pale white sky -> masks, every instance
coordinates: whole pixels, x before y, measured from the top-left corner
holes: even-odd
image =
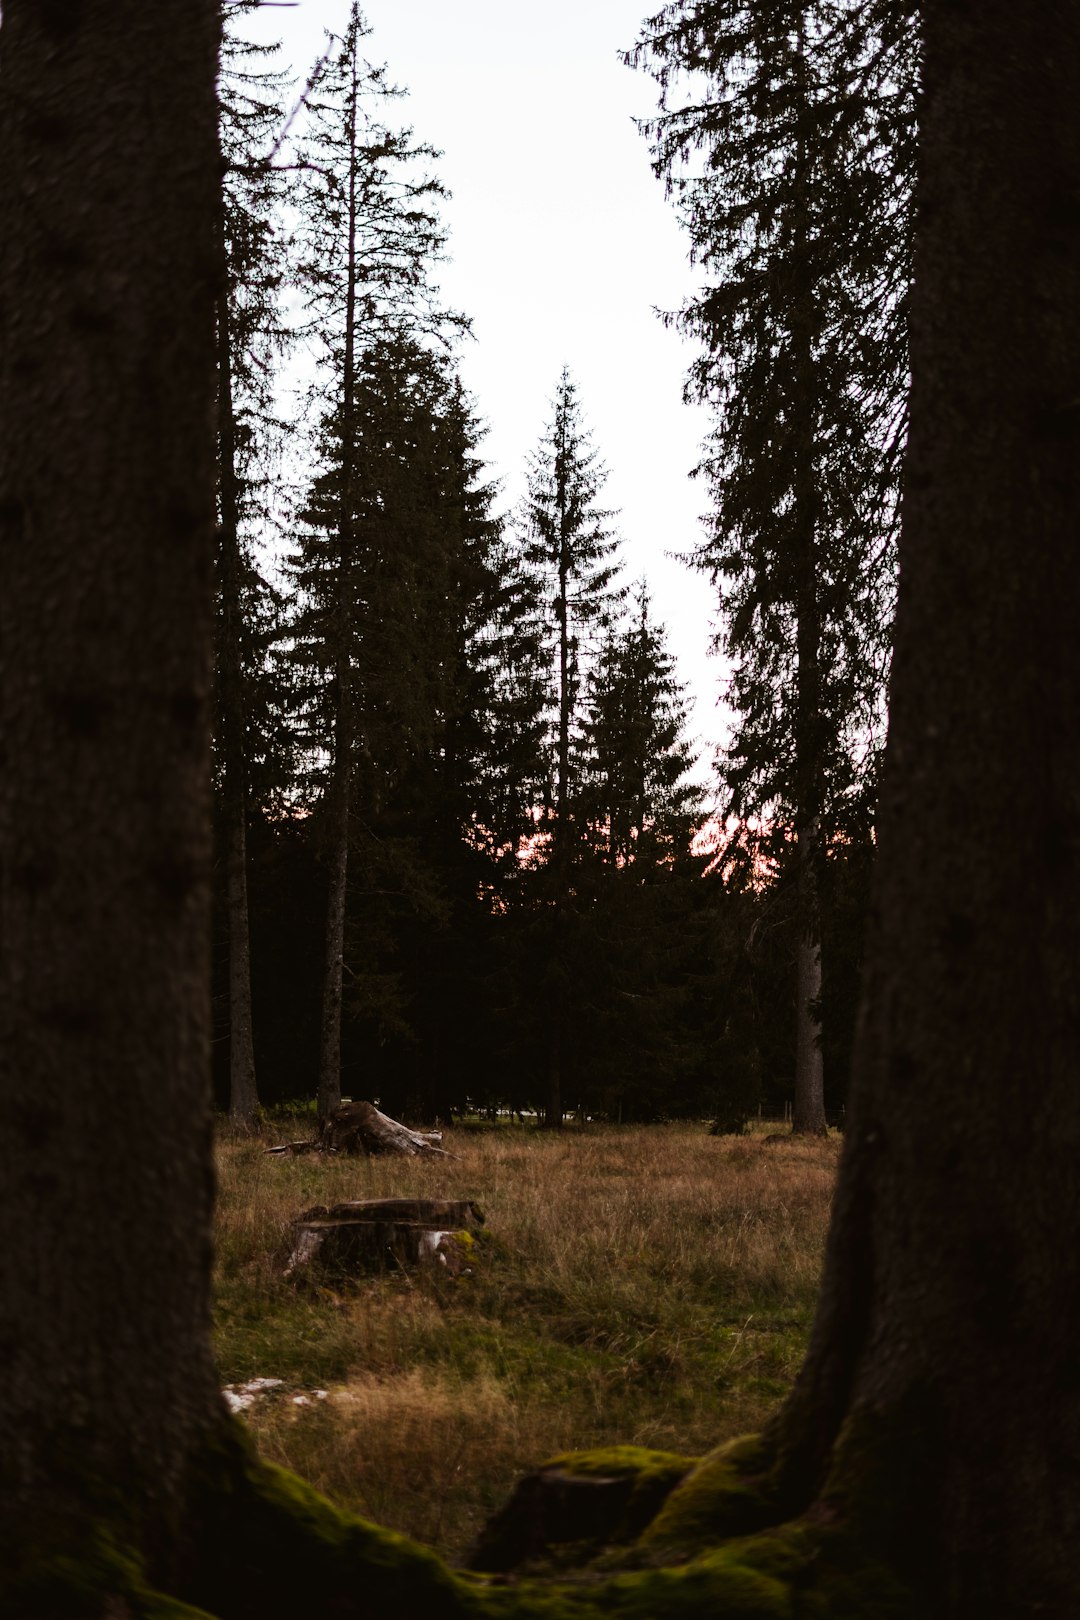
[[[444,154],[435,168],[454,195],[445,208],[451,258],[439,277],[447,302],[473,318],[475,339],[462,344],[461,373],[491,431],[482,449],[511,506],[522,491],[525,459],[540,437],[561,366],[569,365],[598,449],[610,472],[603,503],[619,510],[629,579],[644,574],[695,700],[692,729],[708,760],[723,737],[719,661],[706,655],[715,603],[708,581],[667,556],[693,547],[708,491],[687,478],[709,424],[704,412],[682,405],[680,388],[693,351],[652,312],[677,307],[693,283],[684,238],[649,166],[648,149],[632,120],[653,112],[653,81],[622,66],[616,53],[634,42],[649,0],[549,0],[541,7],[514,0],[366,0],[368,59],[389,64],[391,78],[411,91],[398,115]],[[259,36],[280,39],[301,83],[325,46],[325,31],[344,29],[349,0],[301,0],[294,8],[261,11]]]

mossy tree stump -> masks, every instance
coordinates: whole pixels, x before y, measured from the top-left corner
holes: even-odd
[[[291,1276],[304,1275],[314,1267],[350,1272],[441,1266],[453,1276],[465,1270],[474,1247],[473,1228],[485,1220],[479,1205],[469,1200],[391,1199],[351,1201],[330,1206],[316,1206],[304,1212],[294,1223],[297,1238],[285,1273]]]

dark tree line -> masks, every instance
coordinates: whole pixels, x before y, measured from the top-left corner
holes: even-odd
[[[705,534],[692,559],[718,586],[723,610],[719,646],[733,661],[730,697],[737,721],[722,767],[727,812],[740,819],[745,841],[763,857],[772,843],[790,889],[795,939],[795,1130],[824,1131],[823,1060],[834,1034],[822,1021],[835,987],[821,948],[837,919],[829,915],[830,865],[857,866],[873,822],[890,643],[895,535],[907,399],[907,302],[911,268],[911,200],[918,35],[908,7],[893,0],[858,5],[836,0],[677,0],[649,20],[629,61],[650,71],[659,85],[660,111],[647,125],[656,169],[679,210],[703,284],[673,320],[701,344],[687,393],[712,407],[717,422],[700,469],[714,500]]]
[[[691,386],[719,412],[707,466],[717,508],[696,560],[723,586],[739,726],[725,768],[739,845],[710,861],[701,832],[705,811],[674,665],[641,585],[631,599],[620,573],[616,516],[601,504],[605,475],[570,374],[564,369],[518,512],[504,515],[483,469],[480,423],[454,372],[454,344],[465,318],[441,306],[435,275],[445,244],[434,150],[386,120],[399,92],[363,55],[367,27],[358,6],[311,76],[284,156],[279,81],[233,40],[222,91],[229,302],[219,326],[219,1092],[228,1060],[233,1117],[252,1117],[256,1059],[264,1101],[317,1092],[324,1115],[347,1089],[412,1115],[526,1103],[556,1128],[568,1110],[634,1118],[706,1113],[727,1124],[794,1098],[796,1129],[824,1129],[823,1070],[834,1110],[843,1106],[873,818],[875,742],[888,640],[898,398],[902,397],[906,170],[893,182],[893,218],[878,197],[910,102],[908,64],[864,21],[852,37],[803,12],[673,7],[653,20],[637,54],[662,80],[655,160],[679,195],[698,258],[716,280],[679,318],[706,346]],[[318,356],[308,480],[286,515],[284,594],[275,594],[254,569],[264,470],[283,441],[271,387],[284,280],[304,305],[297,330]],[[690,110],[674,107],[672,85],[683,68],[719,88]],[[887,289],[870,269],[885,239],[896,263]],[[678,164],[698,147],[710,155],[705,172],[677,179]],[[282,208],[282,173],[295,177],[293,210]],[[898,112],[881,93],[898,71]],[[734,90],[723,64],[744,62]]]

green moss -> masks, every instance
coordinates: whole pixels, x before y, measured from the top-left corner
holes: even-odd
[[[776,1515],[769,1480],[770,1454],[758,1436],[732,1441],[707,1456],[673,1489],[642,1537],[641,1549],[650,1559],[673,1557],[733,1536],[742,1536],[766,1526]]]
[[[890,1572],[892,1560],[872,1553],[861,1523],[824,1504],[795,1522],[746,1533],[746,1526],[768,1513],[769,1449],[759,1440],[736,1441],[694,1466],[676,1454],[622,1446],[556,1457],[548,1469],[564,1478],[629,1481],[631,1501],[654,1490],[666,1498],[631,1555],[641,1556],[646,1566],[604,1574],[594,1565],[574,1578],[509,1580],[451,1571],[434,1554],[398,1535],[341,1512],[300,1480],[257,1459],[240,1425],[230,1423],[192,1474],[189,1497],[195,1529],[178,1597],[154,1590],[138,1561],[101,1526],[86,1532],[79,1545],[28,1563],[0,1600],[2,1620],[99,1620],[103,1612],[124,1612],[136,1620],[329,1620],[338,1617],[405,1620],[808,1620],[909,1620],[927,1610]],[[870,1431],[861,1427],[839,1459],[851,1471],[843,1484],[848,1494],[867,1476],[856,1455],[864,1446],[877,1455]]]
[[[116,1612],[119,1604],[132,1620],[215,1620],[203,1610],[155,1589],[147,1580],[139,1557],[117,1543],[111,1528],[102,1522],[86,1525],[77,1539],[46,1547],[23,1547],[17,1563],[5,1557],[0,1596],[1,1620],[28,1620],[62,1615],[65,1620],[95,1620],[104,1612]]]
[[[562,1453],[548,1460],[543,1466],[547,1468],[558,1468],[566,1472],[586,1476],[624,1477],[630,1475],[643,1480],[662,1479],[673,1485],[693,1468],[697,1460],[678,1454],[628,1445],[616,1445],[584,1451]]]
[[[193,1486],[199,1527],[183,1595],[224,1620],[243,1620],[255,1613],[263,1620],[290,1620],[341,1613],[343,1594],[351,1594],[350,1614],[394,1615],[397,1620],[455,1620],[466,1613],[461,1585],[434,1554],[400,1535],[340,1511],[297,1477],[257,1459],[239,1425],[231,1425],[224,1444],[205,1458]]]

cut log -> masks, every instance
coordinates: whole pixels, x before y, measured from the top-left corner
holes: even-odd
[[[426,1265],[439,1265],[455,1276],[466,1270],[475,1243],[468,1226],[484,1222],[483,1211],[472,1201],[388,1199],[355,1201],[328,1207],[318,1206],[303,1213],[295,1223],[297,1238],[285,1272],[288,1277],[306,1273],[313,1265],[340,1270],[365,1271],[395,1268],[407,1270]]]
[[[319,1142],[324,1151],[352,1154],[397,1154],[414,1156],[424,1154],[454,1157],[441,1147],[442,1136],[440,1132],[420,1132],[411,1130],[385,1115],[367,1101],[356,1101],[343,1104],[332,1112],[321,1128]]]

